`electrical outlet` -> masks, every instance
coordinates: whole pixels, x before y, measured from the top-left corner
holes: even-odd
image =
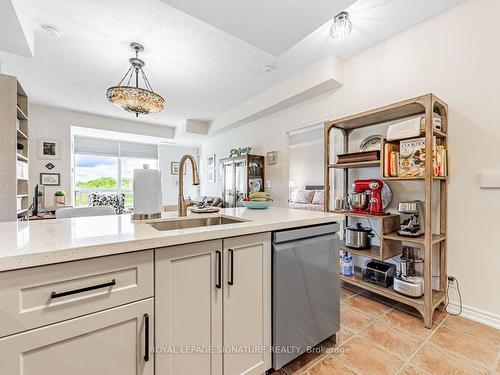
[[[265,183],[265,187],[269,189],[270,187],[271,189],[271,182],[270,180],[266,180]]]

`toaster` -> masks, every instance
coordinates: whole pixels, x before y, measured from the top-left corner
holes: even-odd
[[[363,280],[368,282],[373,283],[386,288],[390,287],[393,283],[394,277],[396,273],[396,266],[393,264],[376,260],[372,260],[367,262],[363,268],[362,277]]]

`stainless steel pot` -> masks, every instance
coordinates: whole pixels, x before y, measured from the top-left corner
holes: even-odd
[[[351,207],[351,208],[359,210],[366,210],[368,207],[370,198],[370,194],[369,194],[365,192],[360,192],[362,193],[349,193],[349,203]]]
[[[375,236],[371,228],[361,226],[361,223],[357,223],[356,225],[352,226],[347,226],[345,229],[345,243],[346,247],[354,249],[371,249],[371,239]]]

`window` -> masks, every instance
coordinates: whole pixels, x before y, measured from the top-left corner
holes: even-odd
[[[81,137],[75,137],[74,142],[74,190],[75,194],[74,205],[80,207],[88,205],[88,195],[92,192],[121,192],[125,194],[125,207],[133,207],[133,170],[142,168],[145,164],[151,169],[158,169],[157,150],[158,146],[110,140]]]

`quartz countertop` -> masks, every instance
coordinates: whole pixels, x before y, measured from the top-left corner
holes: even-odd
[[[215,214],[198,214],[190,213],[187,217],[178,218],[176,212],[162,213],[162,218],[148,221],[132,221],[130,215],[118,215],[46,220],[27,222],[10,222],[0,223],[0,271],[4,271],[109,255],[196,242],[304,226],[342,221],[345,216],[337,214],[272,207],[264,210],[252,210],[245,208],[226,208]],[[156,221],[186,219],[220,215],[246,220],[238,223],[162,231],[158,231],[146,223]]]

